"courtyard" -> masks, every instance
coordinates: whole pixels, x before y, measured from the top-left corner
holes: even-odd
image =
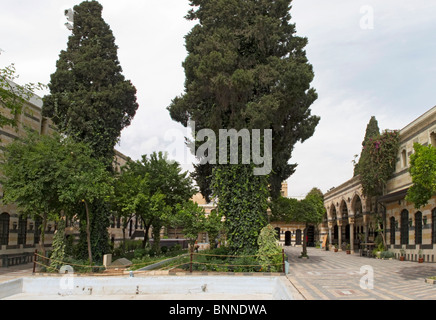
[[[436,300],[436,285],[425,283],[425,278],[436,275],[436,263],[419,263],[410,261],[388,260],[382,260],[371,258],[361,257],[357,254],[348,255],[344,252],[338,252],[326,251],[314,248],[308,248],[309,259],[300,259],[301,247],[285,247],[285,252],[288,256],[289,266],[289,272],[286,277],[295,290],[295,298],[299,300]],[[23,277],[32,277],[32,264],[0,269],[0,282],[7,281]],[[361,279],[370,279],[372,276],[373,282],[363,281]],[[213,272],[205,276],[214,276]],[[178,299],[176,295],[173,299]]]
[[[301,252],[301,247],[285,247],[285,251],[288,257],[290,271],[287,277],[303,297],[308,300],[431,300],[436,299],[436,285],[426,284],[425,278],[436,275],[436,263],[419,263],[410,261],[388,260],[382,260],[373,258],[361,257],[357,254],[348,255],[344,252],[326,251],[314,248],[308,248],[309,259],[302,259],[298,258]],[[361,277],[371,277],[367,270],[373,270],[373,289],[368,284],[361,287]]]

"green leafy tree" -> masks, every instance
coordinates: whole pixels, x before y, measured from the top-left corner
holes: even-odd
[[[113,178],[103,162],[92,157],[92,150],[86,144],[75,144],[76,148],[68,153],[66,158],[61,167],[68,172],[65,179],[61,180],[61,187],[59,191],[59,198],[71,216],[80,211],[80,207],[84,208],[84,215],[79,216],[82,227],[85,232],[89,263],[92,265],[94,259],[102,260],[104,254],[109,252],[109,241],[107,227],[108,229],[109,221],[108,215],[104,215],[106,221],[95,221],[99,216],[92,213],[95,203],[99,203],[108,202],[113,192]],[[102,239],[100,238],[102,234],[107,235]]]
[[[412,178],[413,185],[409,189],[407,193],[406,200],[413,203],[417,209],[428,204],[428,202],[435,193],[436,191],[436,149],[432,145],[424,146],[418,143],[414,143],[414,152],[410,157],[410,166],[409,171]]]
[[[312,67],[308,62],[304,49],[308,39],[296,36],[295,25],[291,23],[290,8],[291,0],[273,1],[264,0],[258,1],[249,0],[239,1],[209,1],[194,0],[190,1],[192,8],[186,19],[198,22],[186,37],[186,45],[188,56],[184,63],[186,78],[184,95],[175,98],[169,108],[172,119],[188,126],[188,120],[195,121],[197,131],[206,128],[213,130],[217,136],[220,129],[273,129],[273,146],[272,173],[268,179],[257,179],[245,174],[246,182],[222,186],[230,189],[240,200],[240,205],[244,207],[244,202],[250,201],[251,192],[243,194],[245,185],[256,184],[256,188],[263,194],[264,187],[271,186],[271,194],[276,198],[280,193],[281,183],[294,172],[296,165],[288,164],[295,144],[312,136],[320,118],[311,115],[310,105],[317,99],[316,91],[309,86],[314,77]],[[213,180],[225,170],[231,175],[236,169],[223,165],[217,171],[215,165],[201,164],[195,167],[195,177],[203,194],[207,199],[212,191],[222,194],[227,191],[209,188]],[[260,222],[245,228],[247,246],[238,242],[233,249],[256,246],[257,238],[265,223],[258,218],[262,213],[258,212],[252,217],[245,217],[246,210],[236,216],[222,208],[227,221],[236,219],[241,221],[245,219]],[[230,228],[231,239],[240,232]],[[265,209],[263,202],[257,209]],[[225,205],[220,197],[219,206]]]
[[[310,225],[317,225],[321,222],[325,212],[325,208],[323,204],[323,193],[317,188],[313,188],[306,196],[304,200],[300,200],[282,197],[276,200],[271,204],[272,216],[273,221],[297,222],[304,223],[305,227],[303,233],[303,247],[302,256],[307,256],[307,230]]]
[[[183,172],[180,166],[177,162],[169,161],[166,156],[161,152],[157,153],[155,152],[149,156],[144,155],[140,161],[130,162],[124,167],[121,176],[116,183],[116,194],[120,196],[112,202],[123,212],[127,214],[133,213],[144,222],[145,233],[143,247],[145,247],[149,240],[148,235],[151,227],[153,230],[154,242],[155,249],[159,249],[160,231],[163,226],[170,224],[171,216],[177,213],[177,205],[182,204],[189,200],[196,192],[191,179],[187,172]]]
[[[17,125],[18,116],[22,113],[24,104],[32,98],[34,91],[42,89],[46,87],[41,83],[35,84],[31,83],[23,85],[20,85],[15,82],[18,77],[16,73],[15,65],[12,64],[4,68],[0,68],[0,104],[8,113],[1,112],[0,117],[0,128],[8,125],[14,127]]]
[[[15,203],[23,213],[36,220],[40,217],[42,221],[40,246],[43,253],[45,252],[45,231],[48,220],[59,221],[62,211],[71,218],[77,215],[83,207],[87,213],[80,220],[86,229],[89,258],[92,263],[89,214],[88,203],[92,203],[98,198],[106,197],[111,191],[111,178],[103,163],[91,157],[92,151],[86,144],[76,142],[70,138],[66,138],[56,134],[49,136],[32,133],[22,139],[17,140],[6,146],[1,167],[4,176],[2,182],[5,195],[3,199],[3,203]]]
[[[307,230],[310,225],[318,226],[322,221],[323,218],[326,213],[326,210],[324,206],[324,198],[323,194],[319,188],[313,188],[306,196],[302,203],[302,207],[303,211],[298,215],[302,221],[306,223],[304,234],[303,247],[303,251],[302,255],[307,257]]]
[[[223,216],[219,213],[219,210],[214,209],[208,214],[206,222],[206,231],[208,234],[210,246],[212,248],[214,248],[215,242],[217,239],[220,233],[224,231],[224,224],[222,220]]]
[[[74,7],[74,27],[68,41],[67,49],[62,51],[56,65],[56,71],[51,76],[51,80],[49,84],[50,94],[44,97],[43,115],[50,117],[62,132],[90,145],[96,158],[106,159],[108,167],[111,167],[114,154],[114,148],[119,139],[122,129],[130,125],[138,107],[136,100],[136,89],[122,74],[122,69],[118,59],[115,38],[109,26],[102,17],[103,6],[98,1],[85,1]]]
[[[205,211],[197,204],[190,200],[185,203],[177,206],[177,214],[173,218],[173,224],[178,226],[182,228],[184,236],[188,241],[192,252],[193,252],[195,244],[198,238],[199,233],[206,231],[207,227],[207,219]]]
[[[142,177],[134,172],[128,162],[128,164],[122,167],[120,172],[116,173],[114,179],[114,191],[113,196],[110,202],[113,215],[122,221],[123,243],[123,251],[126,251],[126,230],[130,221],[134,217],[136,212],[135,201],[135,197],[140,191],[141,181]]]
[[[62,163],[65,159],[67,153],[66,144],[59,135],[49,136],[41,136],[30,131],[27,136],[21,139],[18,139],[7,145],[2,156],[1,167],[2,177],[1,182],[4,194],[2,201],[5,204],[15,203],[19,207],[21,212],[35,220],[41,219],[42,223],[41,226],[40,249],[45,255],[45,232],[47,225],[47,221],[57,221],[63,206],[59,199],[60,182],[65,179],[67,173],[62,167]]]

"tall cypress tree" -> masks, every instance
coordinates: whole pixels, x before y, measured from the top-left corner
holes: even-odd
[[[119,139],[122,129],[130,125],[138,107],[136,100],[136,89],[122,74],[122,70],[117,54],[118,48],[115,44],[115,38],[109,26],[102,17],[103,6],[96,1],[86,1],[74,7],[74,26],[67,45],[67,49],[62,51],[56,65],[57,69],[51,76],[51,81],[49,85],[50,94],[44,97],[43,115],[50,117],[62,132],[73,137],[78,140],[89,143],[95,153],[95,157],[105,159],[111,166],[114,153],[114,148]]]
[[[362,156],[364,156],[363,149],[364,149],[367,142],[372,138],[376,137],[380,135],[380,130],[378,125],[378,121],[376,120],[375,116],[372,116],[366,128],[364,140],[363,139],[362,146],[363,148],[358,162],[355,164],[354,171],[354,176],[356,176],[361,173],[360,172],[359,166],[363,160]]]
[[[186,78],[184,95],[175,98],[169,108],[172,119],[186,126],[189,120],[195,120],[196,131],[206,128],[212,129],[218,135],[219,129],[273,129],[273,148],[272,171],[267,180],[249,174],[252,168],[246,169],[243,165],[235,166],[197,165],[195,175],[204,195],[208,195],[211,190],[207,187],[214,180],[215,190],[220,198],[220,206],[225,207],[226,222],[229,228],[230,241],[236,251],[242,248],[255,247],[257,236],[265,223],[264,212],[268,195],[263,192],[269,185],[271,194],[275,197],[280,195],[281,183],[295,171],[296,164],[288,164],[295,144],[312,136],[320,118],[312,115],[310,107],[317,98],[316,92],[310,85],[315,75],[305,53],[307,39],[296,35],[295,25],[290,22],[291,0],[190,0],[192,8],[186,19],[199,22],[186,37],[187,58],[184,63]],[[229,203],[223,203],[224,199],[230,200],[235,211],[229,212]],[[236,181],[224,181],[234,176]],[[252,224],[240,226],[242,221]],[[236,239],[242,234],[250,236]],[[258,190],[257,197],[253,190]]]
[[[119,139],[122,129],[129,126],[137,110],[136,89],[122,74],[122,70],[117,54],[118,48],[115,43],[115,38],[109,26],[102,17],[103,6],[98,1],[85,1],[74,7],[74,23],[72,34],[69,38],[66,50],[61,51],[56,70],[51,76],[51,81],[49,85],[50,94],[43,98],[43,115],[51,118],[61,132],[79,141],[89,144],[93,151],[93,156],[105,162],[108,170],[112,170],[114,154],[114,148]],[[107,230],[109,226],[108,205],[101,201],[91,207],[91,233],[92,251],[95,259],[100,259],[109,249],[109,236]],[[79,255],[86,257],[86,232],[81,229],[81,237]],[[83,213],[80,219],[85,219]]]

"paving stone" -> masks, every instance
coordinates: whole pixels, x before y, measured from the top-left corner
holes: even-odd
[[[436,264],[432,263],[420,264],[416,262],[392,260],[384,260],[362,257],[357,254],[348,255],[344,252],[337,253],[314,248],[308,248],[308,254],[310,258],[306,260],[298,259],[302,248],[285,247],[285,252],[288,256],[289,266],[288,279],[307,300],[395,300],[436,300],[436,286],[425,283],[425,277],[436,276]],[[367,270],[373,271],[373,287],[367,282],[360,282],[371,277]]]

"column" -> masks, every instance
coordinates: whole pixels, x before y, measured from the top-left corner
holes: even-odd
[[[337,221],[338,229],[338,251],[341,252],[342,250],[342,220],[338,219]]]
[[[354,254],[354,228],[355,218],[353,217],[349,217],[350,233],[350,246],[351,254]]]
[[[364,242],[365,244],[368,243],[368,231],[369,217],[369,213],[363,213],[364,232],[365,236],[364,237]],[[367,248],[367,245],[365,245],[365,248]]]
[[[329,250],[331,250],[332,246],[332,233],[333,223],[334,222],[330,221],[328,223],[328,229],[329,245]]]

